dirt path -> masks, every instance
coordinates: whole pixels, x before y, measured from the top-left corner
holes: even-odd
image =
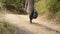
[[[26,33],[31,34],[60,34],[60,31],[59,26],[54,26],[56,25],[53,26],[49,24],[45,23],[41,23],[43,22],[39,20],[39,19],[38,17],[35,21],[34,19],[32,24],[29,23],[29,20],[28,15],[19,15],[9,14],[5,14],[4,18],[6,22],[9,22],[11,24],[15,25],[15,26],[20,28],[24,30]],[[53,27],[53,28],[52,29],[52,27]],[[55,29],[55,27],[56,27],[56,28]],[[24,33],[24,32],[23,31],[23,33]]]

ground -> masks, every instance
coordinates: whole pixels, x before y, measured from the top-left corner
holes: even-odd
[[[22,32],[18,34],[60,34],[60,26],[58,25],[51,24],[49,22],[47,23],[42,21],[42,20],[40,20],[40,17],[37,18],[38,18],[33,20],[33,23],[32,24],[29,22],[29,16],[28,15],[18,15],[18,14],[4,14],[4,16],[2,17],[7,22],[14,25],[14,26],[18,27],[19,29],[22,29],[19,32]],[[22,31],[22,30],[24,30]],[[25,32],[25,33],[24,33]]]

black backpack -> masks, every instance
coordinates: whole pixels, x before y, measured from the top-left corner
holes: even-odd
[[[38,13],[35,9],[33,13],[33,17],[35,20],[38,16]]]

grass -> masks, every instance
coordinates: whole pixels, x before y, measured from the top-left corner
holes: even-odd
[[[60,9],[55,15],[56,17],[60,19]]]
[[[17,29],[12,25],[4,21],[0,21],[0,34],[16,34]]]
[[[44,16],[48,19],[51,19],[55,17],[58,18],[60,18],[60,11],[59,11],[54,14],[49,12],[51,11],[48,10],[49,6],[48,4],[50,1],[46,0],[40,0],[39,2],[35,3],[35,7],[39,14],[39,15]],[[52,0],[51,1],[52,2]]]
[[[48,11],[45,3],[47,2],[44,1],[40,1],[36,3],[35,6],[35,7],[39,14],[40,15],[48,14]]]
[[[39,2],[35,3],[35,8],[38,12],[41,18],[42,17],[42,19],[49,21],[54,20],[55,22],[60,23],[60,8],[59,7],[60,7],[60,5],[59,5],[60,3],[55,4],[57,5],[57,7],[54,6],[51,8],[52,10],[55,9],[54,11],[51,11],[49,10],[50,5],[54,5],[55,2],[56,2],[56,0],[50,0],[49,2],[48,0],[40,0]],[[55,15],[54,12],[55,10],[57,10],[57,12],[55,12]],[[56,7],[57,9],[55,9]],[[53,9],[52,8],[53,8]],[[59,9],[58,9],[59,8]]]

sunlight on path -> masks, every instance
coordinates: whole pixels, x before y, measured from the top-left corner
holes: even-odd
[[[38,23],[41,22],[36,19],[37,20],[33,20],[34,23],[32,24],[29,23],[29,19],[28,15],[18,15],[10,14],[6,14],[4,18],[5,20],[6,21],[18,27],[23,29],[24,30],[31,32],[34,34],[60,34],[60,32],[57,32],[53,30],[48,27]],[[35,23],[35,22],[36,22],[37,23]]]

